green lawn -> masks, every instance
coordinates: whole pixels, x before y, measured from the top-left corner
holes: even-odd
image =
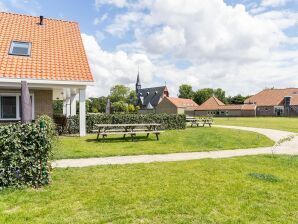
[[[188,161],[182,162],[103,166],[74,169],[54,169],[53,174],[53,181],[51,185],[42,189],[6,190],[0,192],[0,223],[11,224],[44,224],[83,223],[87,224],[98,223],[225,223],[297,223],[298,217],[298,157],[289,157],[253,156],[224,159]]]
[[[156,141],[155,136],[152,136],[147,139],[143,137],[138,138],[136,142],[131,142],[129,136],[125,142],[122,138],[113,137],[105,143],[99,142],[96,139],[96,135],[89,135],[85,137],[60,137],[57,145],[54,151],[54,159],[73,158],[96,157],[101,157],[121,155],[132,155],[166,153],[182,152],[203,151],[224,150],[228,149],[261,147],[262,146],[272,146],[274,142],[262,135],[256,133],[236,130],[232,130],[212,127],[213,128],[190,128],[183,130],[166,131],[160,135],[160,141]]]
[[[294,132],[298,133],[298,118],[292,118],[272,117],[267,117],[269,118],[263,117],[258,117],[254,118],[214,118],[215,124],[225,125],[242,126],[252,127],[265,128],[281,130],[287,131]]]

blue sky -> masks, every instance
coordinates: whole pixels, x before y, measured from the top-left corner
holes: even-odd
[[[0,10],[18,13],[49,17],[79,22],[81,31],[91,68],[97,82],[95,87],[90,88],[89,95],[102,95],[107,94],[110,87],[118,82],[133,87],[138,66],[140,67],[141,77],[145,86],[160,85],[166,81],[171,92],[176,95],[179,84],[186,83],[193,85],[194,89],[209,87],[215,88],[219,87],[224,88],[230,96],[237,93],[250,94],[266,87],[298,87],[297,69],[298,43],[298,0],[209,0],[197,2],[188,0],[162,0],[156,1],[150,0],[52,0],[0,0]]]

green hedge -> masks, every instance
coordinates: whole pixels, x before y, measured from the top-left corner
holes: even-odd
[[[184,129],[186,126],[186,119],[185,115],[154,114],[113,114],[109,115],[105,114],[87,114],[86,119],[86,129],[89,134],[95,128],[94,124],[121,124],[125,123],[129,124],[152,123],[157,123],[161,124],[161,129]],[[67,132],[73,134],[79,132],[79,119],[78,114],[69,118],[68,119],[68,125]]]
[[[49,171],[50,168],[49,157],[51,153],[52,145],[52,137],[46,127],[41,129],[37,123],[24,124],[18,123],[4,126],[0,126],[0,189],[8,187],[19,187],[28,186],[39,187],[43,185],[48,184],[50,180]]]

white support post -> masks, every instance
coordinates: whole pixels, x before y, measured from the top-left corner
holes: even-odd
[[[67,116],[66,115],[66,110],[67,112],[66,104],[66,100],[63,100],[63,115]]]
[[[72,116],[76,115],[76,94],[72,94],[74,95],[71,95],[70,102],[70,115]]]
[[[66,101],[66,117],[69,117],[70,115],[70,98],[67,98]]]
[[[79,92],[79,109],[80,125],[80,136],[85,136],[86,134],[86,108],[85,104],[86,96],[86,89],[80,89]]]

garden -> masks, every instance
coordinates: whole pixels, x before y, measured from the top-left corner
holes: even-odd
[[[87,130],[91,132],[95,123],[159,122],[165,130],[158,142],[152,137],[147,138],[140,136],[132,143],[129,138],[124,141],[119,135],[105,142],[97,141],[94,133],[82,138],[76,136],[77,117],[71,118],[71,125],[66,128],[67,136],[54,137],[52,123],[46,116],[33,124],[18,124],[0,127],[1,160],[0,223],[129,223],[280,223],[294,223],[298,218],[298,203],[296,199],[298,180],[298,157],[269,155],[265,156],[251,156],[221,159],[208,159],[178,162],[170,162],[143,164],[97,166],[81,168],[51,169],[49,159],[100,157],[120,155],[157,154],[180,152],[207,151],[268,146],[272,146],[274,142],[258,133],[213,127],[185,128],[184,118],[164,115],[157,117],[128,115],[92,116],[87,119]],[[292,122],[287,122],[287,130],[293,128]],[[215,119],[215,123],[224,123],[219,119]]]

